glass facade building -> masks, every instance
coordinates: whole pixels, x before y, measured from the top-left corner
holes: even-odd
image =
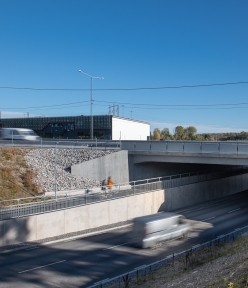
[[[8,118],[0,119],[0,127],[5,128],[26,128],[34,130],[37,134],[43,138],[71,139],[90,139],[90,126],[91,116],[75,116],[53,117],[41,117],[19,118]],[[94,138],[109,140],[112,140],[112,115],[99,115],[93,116],[93,124]]]

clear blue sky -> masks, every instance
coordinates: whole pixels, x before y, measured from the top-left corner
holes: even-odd
[[[90,78],[78,72],[79,69],[94,76],[103,76],[104,80],[94,79],[94,89],[149,88],[248,81],[248,1],[210,0],[177,0],[131,0],[120,1],[114,0],[66,0],[0,0],[0,87],[27,88],[87,89],[83,91],[32,90],[0,88],[0,109],[3,117],[23,116],[28,112],[32,115],[60,116],[67,115],[89,115],[90,111],[89,101],[90,95]],[[247,103],[248,84],[176,89],[133,90],[102,90],[94,91],[94,114],[107,114],[109,104],[120,103],[120,116],[131,117],[131,110],[133,118],[150,122],[152,129],[168,127],[171,132],[176,125],[186,126],[193,125],[201,132],[223,132],[248,130],[247,112],[248,105],[206,106],[161,106],[165,105],[206,105]],[[61,106],[51,106],[65,104]]]

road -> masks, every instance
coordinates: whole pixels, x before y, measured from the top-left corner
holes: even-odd
[[[175,240],[160,244],[151,249],[139,249],[131,246],[130,226],[110,231],[102,234],[46,245],[27,248],[23,250],[0,255],[0,287],[73,287],[86,287],[98,281],[113,277],[141,266],[150,263],[186,249],[237,229],[248,225],[248,191],[240,193],[203,204],[178,211],[192,222],[193,229],[188,238]]]

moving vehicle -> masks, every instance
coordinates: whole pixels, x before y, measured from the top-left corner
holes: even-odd
[[[190,229],[190,225],[184,216],[171,213],[164,212],[160,212],[160,213],[139,217],[133,219],[133,229],[132,233],[133,241],[137,247],[146,248],[156,245],[157,243],[172,239],[186,236]]]
[[[2,128],[0,131],[0,135],[1,139],[18,140],[25,140],[36,141],[40,139],[40,138],[34,131],[30,129],[18,128]]]

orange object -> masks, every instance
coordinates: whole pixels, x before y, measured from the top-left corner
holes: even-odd
[[[113,181],[109,176],[108,181],[108,185],[109,189],[112,189],[113,187],[114,182]]]

